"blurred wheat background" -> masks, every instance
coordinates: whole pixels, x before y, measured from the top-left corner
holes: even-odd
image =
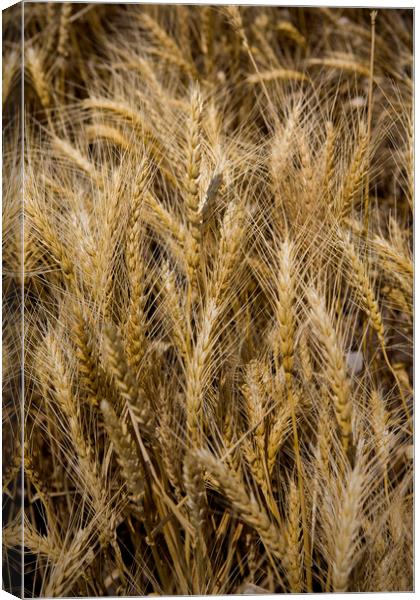
[[[24,5],[24,70],[25,114],[19,114],[20,75],[19,12],[11,10],[3,17],[3,319],[3,471],[5,580],[10,589],[24,522],[25,594],[31,596],[71,596],[372,591],[410,591],[413,585],[412,318],[413,135],[412,130],[412,11],[359,9],[33,3]],[[20,363],[24,369],[24,415],[19,414]],[[25,350],[20,358],[20,309],[24,311]],[[25,485],[19,487],[22,455]]]

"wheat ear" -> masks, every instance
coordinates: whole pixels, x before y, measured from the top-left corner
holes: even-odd
[[[57,402],[67,417],[71,439],[77,454],[84,485],[93,502],[94,508],[100,512],[103,508],[103,504],[105,497],[105,492],[103,488],[103,483],[98,472],[93,449],[84,434],[81,423],[80,407],[72,391],[70,376],[67,365],[65,363],[62,351],[54,335],[49,335],[46,341],[46,345],[54,368],[51,372]]]
[[[131,144],[129,138],[125,136],[121,130],[116,127],[109,125],[98,123],[96,124],[86,126],[85,130],[85,134],[88,140],[103,139],[108,143],[120,147],[123,151],[128,152],[131,148]]]
[[[271,427],[267,442],[267,464],[270,475],[272,474],[276,462],[277,454],[291,431],[291,427],[290,420],[291,422],[290,408],[287,404],[282,409],[276,412],[273,418],[273,423]],[[296,399],[294,396],[294,400],[296,404]]]
[[[245,237],[245,211],[242,203],[232,201],[227,207],[223,220],[217,260],[210,286],[211,286],[210,295],[214,298],[220,298],[226,290],[229,280],[233,273],[234,268],[242,249],[242,245]]]
[[[341,503],[337,520],[338,529],[335,538],[335,553],[333,565],[333,588],[334,592],[346,592],[348,588],[350,574],[354,564],[355,556],[357,549],[358,533],[361,522],[361,502],[363,478],[358,469],[356,469],[350,473]]]
[[[194,456],[188,454],[184,463],[183,477],[185,489],[187,493],[188,505],[191,512],[191,521],[195,531],[194,543],[196,544],[198,540],[202,539],[203,531],[205,525],[206,505],[206,495],[203,480],[203,473]]]
[[[67,141],[54,136],[53,139],[53,145],[57,151],[58,151],[67,159],[74,164],[97,184],[101,189],[104,184],[102,177],[98,174],[94,165],[76,148]]]
[[[295,483],[291,480],[289,492],[288,512],[286,536],[286,548],[285,563],[292,592],[301,594],[302,590],[301,563],[301,548],[300,531],[301,527],[300,520],[300,505],[298,488]]]
[[[368,136],[365,123],[361,122],[359,136],[356,148],[346,174],[340,196],[340,204],[339,211],[340,219],[347,217],[353,208],[358,194],[360,190],[367,169],[366,162],[366,158],[368,150]]]
[[[376,453],[379,465],[383,473],[385,494],[389,504],[389,489],[388,466],[391,448],[390,439],[390,434],[388,430],[389,413],[386,409],[384,401],[381,397],[377,390],[373,390],[370,396],[370,405],[371,409],[372,425],[376,447]]]
[[[3,107],[7,100],[14,83],[16,74],[18,73],[21,62],[20,57],[20,53],[16,50],[14,50],[4,54],[2,64],[2,101]]]
[[[169,263],[165,263],[162,274],[162,288],[164,295],[164,310],[169,322],[170,330],[174,343],[184,360],[187,358],[188,350],[188,336],[187,325],[185,321],[185,316],[182,311],[177,284],[175,271],[170,268]]]
[[[352,408],[350,391],[350,383],[347,376],[346,367],[342,345],[323,302],[317,293],[313,289],[307,293],[312,311],[311,314],[311,322],[321,343],[321,355],[325,364],[326,372],[326,379],[331,387],[337,420],[339,425],[342,437],[344,452],[348,451],[352,442]]]
[[[67,58],[69,54],[68,47],[69,32],[70,24],[69,20],[71,15],[72,9],[72,3],[63,3],[62,5],[60,18],[59,31],[59,35],[57,51],[58,55],[63,58]]]
[[[302,72],[289,69],[284,69],[279,68],[268,71],[264,71],[249,75],[247,78],[248,83],[253,84],[264,82],[280,80],[287,81],[308,81],[308,76]]]
[[[297,44],[303,48],[306,46],[306,39],[294,25],[288,21],[279,21],[276,25],[276,30],[284,34],[291,39]]]
[[[123,347],[123,343],[120,335],[115,327],[108,326],[104,335],[104,347],[109,371],[113,378],[123,400],[127,402],[129,407],[133,412],[144,433],[150,436],[151,418],[149,408],[146,402],[143,390],[139,387],[134,374],[126,358]]]
[[[221,462],[206,451],[202,450],[195,452],[195,456],[199,464],[209,472],[215,479],[217,484],[227,497],[237,512],[239,517],[258,532],[263,542],[266,546],[275,556],[280,558],[284,556],[285,550],[285,544],[284,535],[276,529],[269,519],[264,509],[257,504],[255,500],[250,498],[245,490],[239,477],[224,466]]]
[[[78,360],[78,368],[81,375],[83,385],[86,389],[89,402],[94,406],[98,406],[98,398],[101,388],[101,378],[98,363],[98,357],[94,348],[90,324],[87,318],[85,318],[80,309],[76,306],[73,311],[74,319],[72,327],[72,338],[76,348],[76,356]]]
[[[203,314],[203,319],[198,333],[196,342],[190,356],[187,361],[187,386],[186,390],[187,412],[187,424],[192,443],[195,446],[199,445],[199,441],[202,433],[202,416],[205,386],[208,363],[214,334],[213,332],[217,317],[219,312],[215,302],[210,300]]]
[[[137,179],[132,199],[131,212],[128,225],[127,240],[127,264],[130,281],[130,302],[126,327],[128,360],[135,374],[138,375],[145,350],[145,331],[146,327],[145,316],[145,310],[146,298],[144,290],[144,263],[141,256],[141,240],[142,230],[141,211],[148,174],[147,163],[143,162]]]
[[[123,477],[131,494],[132,498],[135,503],[141,502],[144,494],[144,478],[143,473],[135,444],[129,431],[125,419],[118,417],[108,401],[102,400],[100,406],[104,418],[104,422],[107,433],[112,442],[116,452]]]
[[[167,60],[181,69],[187,75],[196,78],[197,74],[195,66],[192,62],[185,59],[181,50],[172,37],[168,35],[164,29],[149,15],[145,13],[142,13],[140,21],[142,26],[149,31],[158,43],[159,45],[159,50],[155,52],[161,55]]]
[[[29,202],[25,202],[25,207],[27,223],[29,223],[30,227],[36,234],[36,239],[37,243],[47,249],[56,264],[62,273],[66,284],[70,292],[78,294],[78,284],[76,270],[74,263],[69,256],[68,250],[58,235],[57,231],[48,218],[45,211],[42,206],[36,206]]]
[[[352,55],[344,55],[342,56],[327,58],[316,58],[308,59],[305,63],[309,66],[322,66],[349,72],[355,73],[364,77],[369,77],[370,73],[369,66],[359,61]]]
[[[193,88],[191,95],[190,113],[188,122],[187,151],[187,169],[185,185],[186,193],[186,205],[189,227],[191,234],[190,247],[187,248],[187,259],[189,267],[189,277],[190,285],[194,290],[197,285],[197,269],[199,261],[199,253],[201,237],[201,212],[199,186],[200,181],[202,156],[201,147],[201,125],[203,104],[200,92],[198,88]]]
[[[247,365],[245,382],[242,387],[242,391],[245,402],[244,403],[248,422],[253,431],[253,438],[254,444],[250,443],[247,446],[250,465],[258,483],[268,498],[268,487],[265,462],[266,434],[266,423],[264,418],[265,402],[265,396],[261,380],[261,367],[259,362],[255,360]]]
[[[43,60],[39,52],[33,47],[29,46],[26,51],[25,56],[25,65],[29,71],[36,92],[44,109],[48,109],[51,103],[51,99],[49,89],[49,84],[46,75],[43,63]]]

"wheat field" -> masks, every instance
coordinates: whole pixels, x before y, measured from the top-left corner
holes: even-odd
[[[29,597],[408,591],[413,590],[413,221],[412,10],[362,9],[110,4],[26,3],[24,7],[24,52],[21,56],[19,7],[3,13],[3,466],[3,575],[5,590]],[[19,109],[23,58],[24,113]],[[16,581],[23,566],[24,588]]]

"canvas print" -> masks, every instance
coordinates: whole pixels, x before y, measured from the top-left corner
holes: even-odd
[[[25,2],[3,13],[3,588],[19,597],[75,597],[413,591],[413,9],[264,6]]]

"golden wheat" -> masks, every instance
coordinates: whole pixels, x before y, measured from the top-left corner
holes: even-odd
[[[4,580],[6,589],[19,596],[121,596],[209,594],[406,591],[413,590],[413,238],[412,11],[391,9],[371,15],[366,9],[112,4],[92,5],[25,3],[25,81],[20,80],[21,39],[19,6],[4,12],[3,29],[3,302]],[[25,552],[24,591],[17,558]],[[25,116],[18,111],[24,84]]]

